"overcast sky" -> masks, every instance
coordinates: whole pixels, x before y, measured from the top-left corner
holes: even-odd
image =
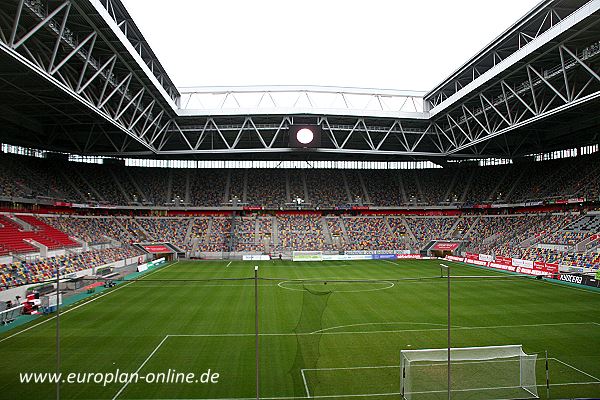
[[[537,4],[539,0],[387,0],[305,0],[299,1],[269,0],[122,0],[175,84],[180,86],[285,85],[324,85],[415,90],[430,90]]]

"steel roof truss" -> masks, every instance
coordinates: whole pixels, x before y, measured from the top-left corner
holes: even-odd
[[[288,117],[284,117],[278,127],[268,147],[268,148],[272,148],[283,127],[286,123],[290,123],[289,119]],[[325,122],[328,124],[327,120],[325,118]]]
[[[324,130],[330,138],[331,139],[333,144],[336,149],[340,149],[337,139],[330,125],[327,117],[323,117],[323,122],[325,123],[326,127]]]
[[[194,145],[194,150],[198,150],[199,146],[203,143],[204,140],[207,135],[207,128],[209,124],[213,124],[214,127],[214,122],[212,118],[208,118],[205,122],[203,127],[201,131],[200,132],[198,139],[195,146]]]
[[[523,104],[526,108],[526,109],[530,111],[533,116],[537,115],[536,111],[533,110],[526,101],[525,101],[503,80],[502,79],[501,84],[505,87],[511,92],[513,96]]]
[[[47,71],[50,72],[53,68],[57,53],[61,42],[63,38],[64,33],[71,6],[70,2],[69,2],[65,11],[61,24],[58,36],[57,37],[49,64]]]
[[[79,94],[84,90],[103,72],[109,65],[113,65],[116,61],[116,55],[113,54],[86,82],[81,86],[77,88],[76,93]]]
[[[395,119],[391,126],[386,132],[382,139],[381,139],[379,143],[376,147],[375,150],[379,150],[390,134],[396,125],[398,125],[398,121],[396,120]]]
[[[90,65],[93,49],[95,48],[95,44],[97,39],[97,35],[93,35],[95,36],[91,39],[91,42],[87,52],[85,61],[83,64],[78,81],[76,88],[77,92],[83,83],[83,80],[88,67],[88,65]]]
[[[158,138],[159,137],[165,132],[169,126],[171,122],[171,118],[170,120],[165,121],[164,125],[157,124],[154,130],[153,134],[149,143],[152,145]]]
[[[193,147],[184,133],[181,129],[178,123],[174,120],[173,122],[176,128],[180,135],[181,135],[188,146],[189,150],[193,150],[194,149]]]
[[[568,103],[569,101],[562,93],[551,84],[534,68],[530,65],[526,67],[532,72],[539,77],[540,80],[544,83],[561,98],[564,102],[564,103]],[[564,72],[564,68],[562,68],[563,70]]]
[[[414,144],[410,149],[411,152],[414,152],[417,147],[424,137],[425,137],[429,130],[431,126],[430,124],[423,133],[420,134],[418,138]]]
[[[362,119],[358,119],[351,130],[350,131],[343,143],[342,143],[340,148],[343,149],[344,149],[348,141],[358,126],[361,120]]]
[[[127,110],[138,98],[138,97],[143,95],[145,91],[145,87],[142,87],[129,101],[118,113],[114,118],[114,119],[118,121],[121,117]]]
[[[597,80],[600,81],[600,76],[594,71],[586,64],[575,54],[564,45],[561,45],[560,48],[561,48],[565,51],[580,65]]]
[[[16,42],[13,41],[17,38],[11,35],[11,47],[15,50],[23,44],[37,32],[53,19],[56,15],[62,11],[65,7],[70,6],[70,1],[66,1],[61,4],[53,11],[44,18],[28,32],[20,39]],[[15,20],[15,31],[17,28],[19,23],[23,5],[23,1],[21,1],[19,11]]]
[[[264,148],[270,147],[266,145],[266,143],[260,132],[257,128],[252,118],[249,118],[250,124],[251,124],[259,139],[259,140]]]
[[[141,111],[135,120],[136,121],[132,121],[128,127],[129,130],[133,130],[134,128],[140,120],[144,117],[148,119],[148,113],[154,106],[156,102],[157,101],[153,99],[146,107],[142,112]]]
[[[369,146],[371,150],[375,150],[375,146],[372,138],[368,128],[367,127],[364,121],[364,119],[360,119],[360,123],[363,127],[364,131],[364,133],[363,137],[368,146]]]
[[[121,103],[125,96],[126,91],[127,93],[127,88],[130,81],[132,77],[132,73],[129,73],[126,77],[122,79],[108,95],[109,96],[103,97],[105,93],[102,93],[99,99],[100,101],[98,105],[98,108],[103,108],[104,106],[112,97],[123,85],[124,84],[126,84],[126,88],[123,92],[123,95],[121,99]]]
[[[480,135],[484,132],[488,134],[490,134],[491,133],[489,129],[484,126],[475,115],[471,112],[472,111],[463,105],[462,104],[463,111],[469,114],[474,121],[482,128],[483,132],[479,133],[481,134],[473,137],[475,137],[475,139],[479,139]],[[469,126],[468,123],[468,118],[465,117],[467,126]]]

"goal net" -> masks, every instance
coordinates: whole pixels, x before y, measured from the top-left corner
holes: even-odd
[[[451,392],[452,399],[464,399],[483,400],[503,398],[538,398],[535,372],[537,355],[524,353],[521,345],[452,348],[450,352]],[[423,400],[447,398],[448,382],[447,349],[421,349],[419,350],[402,350],[400,360],[400,392],[405,400]]]

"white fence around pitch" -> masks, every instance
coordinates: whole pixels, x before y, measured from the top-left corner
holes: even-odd
[[[20,315],[22,311],[23,305],[18,305],[18,306],[7,309],[0,312],[0,325],[4,325],[15,320],[17,316],[19,316]]]

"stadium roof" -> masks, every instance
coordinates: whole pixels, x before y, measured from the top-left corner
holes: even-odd
[[[600,0],[547,0],[538,5],[429,93],[315,86],[295,86],[176,88],[120,0],[10,0],[0,5],[0,103],[3,107],[0,141],[30,147],[83,154],[135,157],[254,159],[436,159],[486,157],[513,158],[529,154],[598,142],[600,82]],[[323,131],[320,147],[308,149],[290,147],[289,128],[295,124],[319,125]]]

